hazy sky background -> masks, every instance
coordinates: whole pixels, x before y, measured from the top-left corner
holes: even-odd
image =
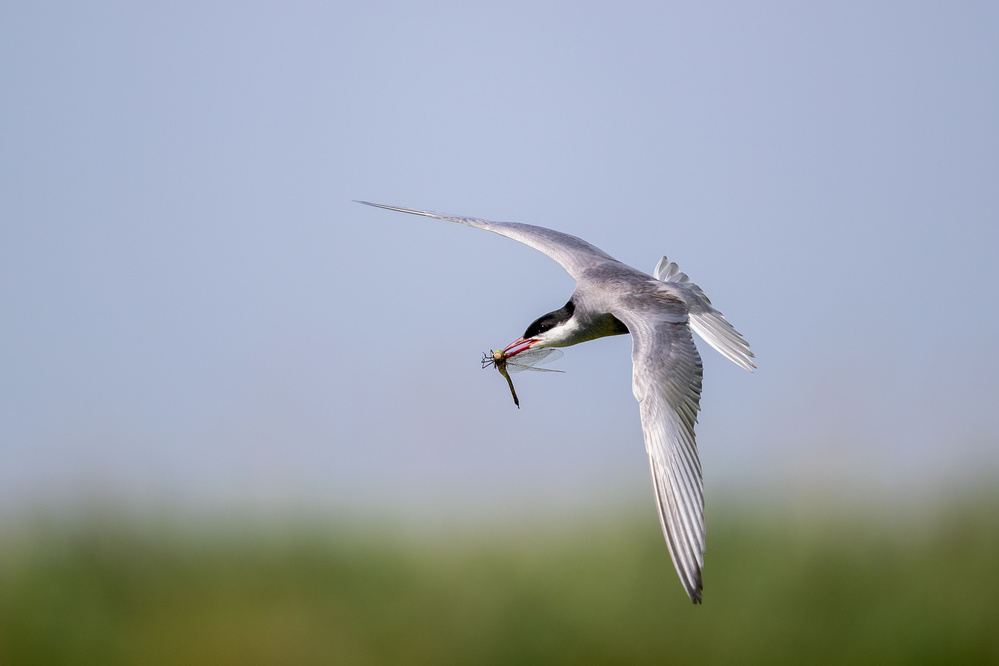
[[[583,237],[623,261],[650,272],[663,253],[677,261],[752,344],[760,370],[751,376],[700,343],[706,373],[698,437],[708,494],[828,492],[832,496],[946,494],[996,479],[999,468],[999,267],[999,5],[992,3],[503,3],[139,3],[21,3],[0,8],[0,502],[8,513],[28,507],[67,507],[93,500],[185,508],[307,506],[326,511],[448,512],[596,507],[625,497],[652,501],[637,407],[630,388],[630,338],[621,337],[570,348],[556,366],[568,374],[518,376],[523,410],[514,409],[504,380],[478,366],[481,352],[513,341],[534,318],[565,303],[573,283],[555,263],[527,247],[480,230],[358,206],[358,199],[548,226]]]

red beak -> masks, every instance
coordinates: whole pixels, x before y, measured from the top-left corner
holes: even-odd
[[[526,339],[521,337],[506,347],[503,351],[507,358],[512,357],[528,349],[539,340],[533,339]]]

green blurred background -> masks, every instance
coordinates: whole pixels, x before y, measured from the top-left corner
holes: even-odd
[[[165,519],[140,521],[105,513],[69,523],[39,520],[3,531],[0,567],[0,664],[471,664],[766,663],[979,664],[999,662],[999,502],[994,495],[860,519],[861,511],[838,512],[815,506],[765,507],[710,505],[704,606],[691,606],[678,583],[650,507],[574,519],[533,517],[485,531],[468,527],[417,531],[402,525],[346,525],[299,517],[267,525],[236,520],[195,523]]]

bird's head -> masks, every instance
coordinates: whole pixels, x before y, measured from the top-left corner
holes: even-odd
[[[523,336],[506,347],[503,351],[507,358],[534,347],[556,347],[571,344],[577,328],[574,324],[573,315],[576,307],[571,299],[566,305],[559,309],[546,314],[532,322],[527,328]]]

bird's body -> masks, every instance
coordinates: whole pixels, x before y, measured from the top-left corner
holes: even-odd
[[[685,591],[695,604],[701,601],[704,536],[703,494],[700,465],[693,436],[701,391],[702,365],[691,334],[691,328],[722,354],[750,372],[755,368],[749,346],[693,282],[664,256],[651,276],[622,263],[601,250],[574,236],[532,225],[482,220],[364,202],[368,205],[450,221],[488,230],[532,246],[561,264],[577,284],[567,305],[535,320],[522,336],[503,350],[507,358],[532,348],[564,347],[611,335],[630,333],[633,339],[633,393],[638,401],[662,530],[671,556]]]

